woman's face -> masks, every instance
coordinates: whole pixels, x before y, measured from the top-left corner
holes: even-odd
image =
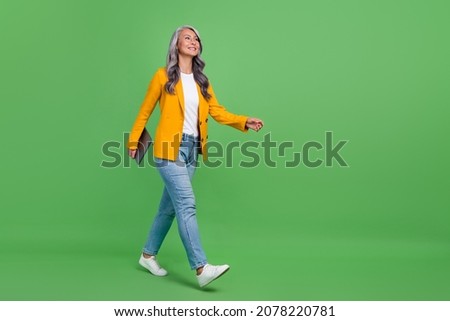
[[[192,30],[188,29],[185,29],[181,31],[178,41],[178,50],[179,54],[188,56],[193,57],[199,54],[200,46],[199,40],[196,34]]]

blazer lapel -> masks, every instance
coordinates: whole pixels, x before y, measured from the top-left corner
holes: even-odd
[[[184,96],[182,84],[181,78],[180,78],[175,86],[175,92],[178,98],[179,102],[184,115],[185,106],[184,97]]]
[[[200,86],[197,84],[196,84],[199,100],[199,120],[207,118],[205,117],[208,113],[207,102],[203,96],[203,95],[201,92]]]
[[[199,103],[199,115],[200,119],[204,119],[205,117],[208,113],[208,104],[201,92],[200,86],[196,83],[197,93],[198,91]],[[179,103],[183,113],[184,115],[185,109],[185,103],[183,90],[182,83],[181,79],[180,79],[175,86],[176,97],[177,95],[179,102]]]

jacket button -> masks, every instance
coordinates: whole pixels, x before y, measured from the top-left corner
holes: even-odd
[[[204,121],[207,122],[208,122],[208,118]]]
[[[203,140],[205,139],[201,138],[201,142],[205,141]]]
[[[200,120],[199,125],[202,125],[202,121],[201,122]]]

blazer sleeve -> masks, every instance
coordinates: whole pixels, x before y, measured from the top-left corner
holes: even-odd
[[[161,96],[164,84],[162,82],[162,78],[161,73],[165,71],[163,69],[159,69],[154,75],[150,83],[145,97],[135,121],[130,134],[128,144],[128,149],[137,149],[139,138],[151,115],[157,103]]]
[[[208,102],[209,104],[209,113],[213,118],[213,119],[221,124],[228,125],[233,127],[246,133],[248,130],[245,125],[248,117],[247,116],[239,115],[234,114],[226,110],[226,108],[218,103],[218,102],[213,89],[210,84],[208,91],[210,93],[211,97]]]

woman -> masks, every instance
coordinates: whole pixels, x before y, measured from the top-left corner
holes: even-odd
[[[206,159],[207,124],[209,115],[222,124],[226,124],[245,132],[249,129],[259,131],[264,124],[260,119],[232,114],[219,104],[207,77],[203,72],[205,64],[201,57],[202,47],[198,32],[192,26],[181,26],[174,32],[170,43],[166,67],[158,69],[151,82],[131,132],[128,144],[130,158],[135,158],[139,137],[159,100],[161,114],[154,141],[153,151],[156,165],[165,185],[158,211],[153,223],[139,263],[154,275],[166,276],[168,272],[157,263],[156,256],[175,216],[178,222],[179,234],[185,248],[191,268],[195,270],[200,287],[205,286],[222,275],[229,269],[229,265],[209,265],[201,244],[197,225],[195,200],[191,182],[196,166],[199,152]]]

